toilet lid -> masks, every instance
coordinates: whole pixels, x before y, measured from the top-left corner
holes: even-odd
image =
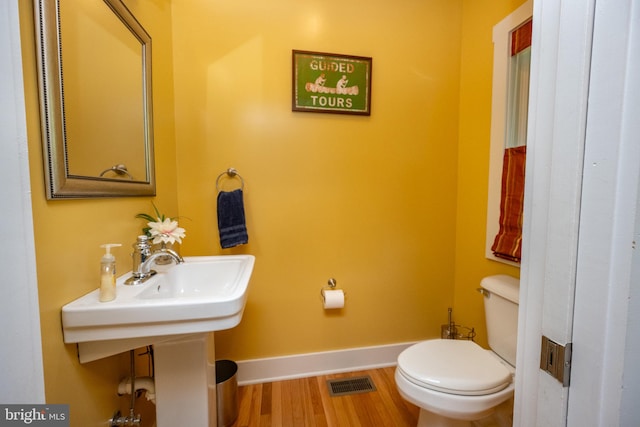
[[[511,372],[486,350],[472,341],[462,340],[434,339],[422,342],[412,346],[403,351],[398,358],[398,369],[408,380],[420,386],[445,393],[464,395],[481,395],[493,393],[503,389],[511,383]]]

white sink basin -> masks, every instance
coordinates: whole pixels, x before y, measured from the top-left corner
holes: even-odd
[[[206,299],[218,303],[232,299],[242,289],[238,280],[244,260],[237,257],[218,259],[213,262],[200,258],[193,262],[186,262],[169,269],[166,273],[159,276],[153,286],[149,286],[135,296],[139,299],[180,299],[193,298],[202,300]]]
[[[102,304],[98,299],[99,293],[98,289],[62,307],[62,320],[65,343],[77,343],[173,336],[179,334],[207,332],[232,328],[240,322],[247,298],[247,290],[255,259],[253,255],[230,255],[226,256],[184,257],[185,263],[169,267],[165,272],[160,272],[141,285],[125,286],[124,282],[130,273],[117,279],[116,299]],[[127,345],[141,344],[138,340]],[[146,339],[148,345],[154,341]]]
[[[240,322],[247,299],[247,290],[255,259],[252,255],[233,255],[229,256],[185,257],[185,262],[161,271],[141,285],[124,285],[130,273],[119,278],[116,283],[117,291],[115,301],[100,303],[98,289],[62,307],[62,322],[65,343],[78,343],[78,354],[81,364],[130,350],[150,345],[154,347],[154,379],[156,395],[156,422],[158,427],[168,427],[177,425],[214,426],[217,418],[215,362],[213,336],[210,332],[234,327]]]

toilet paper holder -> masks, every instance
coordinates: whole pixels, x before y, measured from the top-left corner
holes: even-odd
[[[320,292],[321,298],[323,295],[323,291],[328,290],[337,290],[337,282],[335,278],[329,278],[328,281],[327,286],[321,288]],[[343,291],[343,292],[346,298],[346,292]]]

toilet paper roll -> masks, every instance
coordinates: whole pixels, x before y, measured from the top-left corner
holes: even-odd
[[[344,292],[341,290],[332,290],[326,289],[328,290],[322,290],[323,303],[324,309],[336,309],[343,308],[345,300],[344,296]]]

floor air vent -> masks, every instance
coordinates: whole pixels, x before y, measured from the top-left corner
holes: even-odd
[[[346,379],[340,379],[328,380],[327,382],[331,396],[342,396],[360,393],[364,393],[373,391],[377,391],[370,377],[371,376],[364,376],[362,377],[357,377]]]

